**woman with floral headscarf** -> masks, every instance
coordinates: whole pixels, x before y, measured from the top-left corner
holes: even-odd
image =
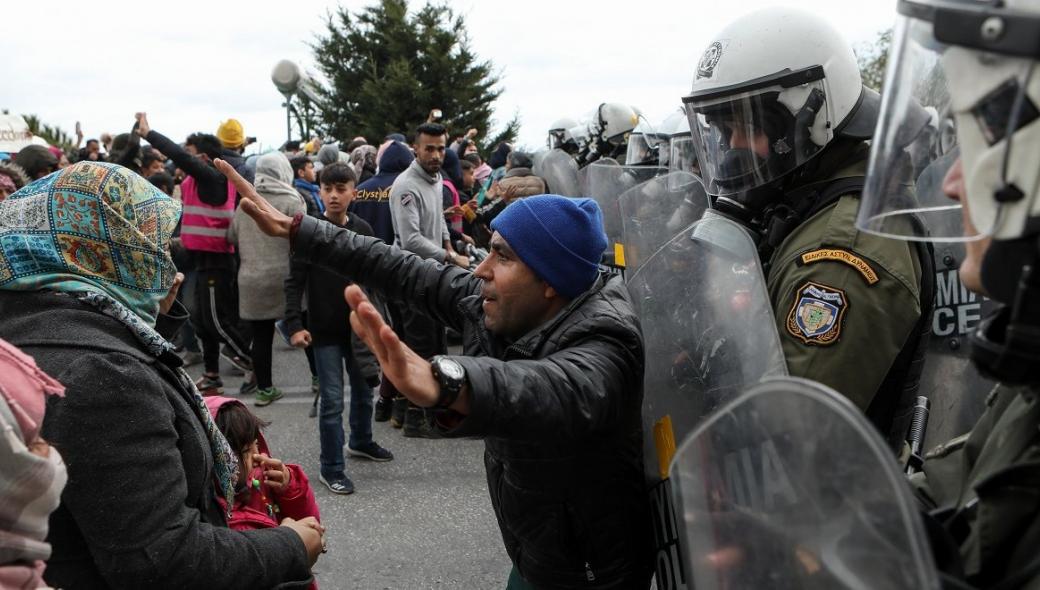
[[[59,450],[68,465],[68,481],[58,509],[51,515],[48,539],[53,551],[43,579],[55,587],[243,588],[308,587],[310,568],[320,551],[320,524],[294,521],[280,527],[247,533],[229,530],[216,495],[233,498],[238,463],[167,339],[187,316],[174,300],[177,274],[167,249],[181,206],[135,173],[115,165],[83,161],[31,183],[0,202],[0,336],[20,348],[66,387],[65,397],[48,404],[41,435]]]

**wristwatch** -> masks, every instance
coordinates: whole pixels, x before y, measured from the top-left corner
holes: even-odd
[[[442,408],[448,408],[456,401],[466,381],[465,370],[461,364],[448,356],[438,355],[431,359],[431,368],[434,376],[440,384],[439,396],[435,407]]]

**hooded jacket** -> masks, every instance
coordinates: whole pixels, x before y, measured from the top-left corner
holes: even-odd
[[[285,464],[290,474],[289,486],[280,493],[276,493],[265,484],[261,484],[260,492],[250,485],[253,480],[263,481],[262,467],[255,465],[251,473],[239,475],[247,484],[236,486],[235,502],[227,525],[232,529],[243,531],[278,527],[281,519],[290,518],[297,520],[312,516],[320,521],[319,509],[309,482],[302,468],[295,464]],[[229,404],[245,405],[240,400],[218,396],[205,397],[206,405],[215,421],[220,409]],[[257,446],[260,453],[273,457],[262,431],[258,436]],[[223,509],[228,508],[222,498],[217,498]],[[271,511],[267,510],[270,503]]]
[[[399,142],[393,142],[385,150],[380,158],[378,174],[357,186],[357,195],[349,208],[349,213],[357,215],[372,227],[373,235],[388,244],[394,244],[394,233],[390,209],[390,191],[395,180],[415,160],[414,156],[407,146]]]
[[[241,208],[236,208],[227,239],[238,246],[241,261],[237,273],[240,317],[245,320],[260,320],[281,319],[285,313],[283,281],[289,270],[289,255],[288,244],[282,239],[270,237],[263,233]],[[277,151],[260,157],[258,164],[258,181],[255,189],[276,209],[289,216],[306,211],[304,202],[292,184],[292,172],[286,157]]]
[[[650,516],[644,484],[641,413],[644,363],[643,341],[638,320],[621,277],[605,275],[552,319],[508,345],[489,333],[484,324],[482,281],[466,270],[436,263],[312,218],[303,218],[293,242],[295,256],[333,269],[392,300],[405,303],[463,334],[463,356],[451,357],[464,367],[470,390],[470,412],[448,436],[485,438],[488,487],[507,552],[521,575],[537,588],[636,589],[649,586],[651,554]]]

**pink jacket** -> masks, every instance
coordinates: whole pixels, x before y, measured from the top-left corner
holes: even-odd
[[[252,530],[279,526],[281,520],[288,517],[297,520],[312,516],[320,520],[319,509],[307,477],[299,465],[286,464],[291,476],[290,486],[280,494],[275,493],[263,482],[259,491],[251,486],[237,493],[228,526],[236,530]],[[214,420],[221,406],[232,403],[242,404],[240,400],[219,396],[211,396],[204,399]],[[247,483],[255,479],[264,482],[260,467],[254,467],[253,471],[245,475]],[[259,452],[271,455],[265,439],[261,432],[258,442]],[[271,511],[267,510],[270,503]]]

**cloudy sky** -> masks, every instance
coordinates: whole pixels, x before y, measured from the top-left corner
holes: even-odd
[[[87,137],[130,130],[134,111],[147,110],[153,128],[179,140],[192,131],[214,131],[221,120],[234,116],[267,147],[285,141],[285,122],[280,95],[269,80],[272,66],[285,57],[315,70],[308,43],[324,30],[325,15],[340,5],[355,9],[370,3],[364,0],[314,0],[231,2],[184,0],[169,2],[54,0],[47,3],[5,2],[0,49],[0,108],[19,114],[33,113],[71,133],[79,120]],[[635,2],[536,0],[509,2],[449,0],[448,5],[465,16],[473,47],[481,58],[490,59],[501,74],[504,93],[495,107],[499,122],[518,112],[522,122],[519,144],[535,147],[543,143],[548,124],[563,116],[579,118],[603,101],[620,101],[640,107],[653,123],[679,106],[698,60],[715,32],[743,13],[779,3],[767,0],[688,0]],[[895,20],[895,0],[793,0],[787,4],[811,11],[834,23],[856,45],[866,43]]]

